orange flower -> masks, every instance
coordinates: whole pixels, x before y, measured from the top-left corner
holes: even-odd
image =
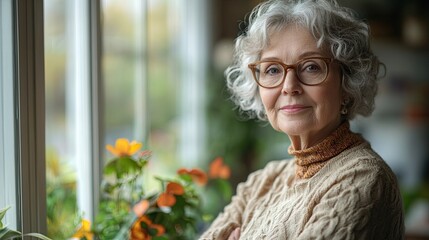
[[[106,145],[106,149],[114,155],[118,157],[131,156],[137,152],[142,146],[142,143],[136,141],[132,141],[131,144],[128,139],[122,138],[120,138],[116,140],[114,148],[112,145]]]
[[[160,194],[160,195],[157,200],[157,202],[158,206],[163,207],[169,207],[173,206],[176,202],[176,199],[174,195],[183,195],[184,193],[184,188],[178,183],[173,182],[169,182],[167,185],[166,190],[164,193]]]
[[[134,204],[133,211],[136,215],[136,216],[141,217],[146,212],[149,207],[150,204],[149,201],[144,199],[135,205]]]
[[[173,206],[176,202],[176,199],[173,194],[168,193],[164,192],[165,193],[160,194],[157,200],[157,202],[158,206],[163,207],[169,207]]]
[[[131,228],[130,233],[130,239],[133,240],[151,240],[152,238],[150,231],[156,230],[156,236],[160,236],[164,235],[165,231],[165,228],[161,225],[152,223],[152,221],[146,216],[142,216],[135,222]],[[143,228],[142,225],[146,225]]]
[[[182,195],[184,194],[184,190],[183,186],[178,183],[174,182],[170,182],[167,184],[166,191],[168,193],[170,193],[176,195]]]
[[[73,238],[81,239],[84,238],[88,240],[92,240],[93,238],[93,232],[92,234],[91,229],[90,225],[91,225],[90,221],[83,219],[80,227],[72,237]]]
[[[227,179],[230,177],[231,171],[229,167],[223,163],[223,158],[219,157],[218,157],[210,164],[209,173],[210,178],[218,178]]]
[[[200,185],[205,185],[207,182],[207,177],[206,173],[201,170],[197,168],[195,168],[190,170],[183,168],[180,169],[176,172],[181,175],[183,174],[187,174],[191,176],[194,181]]]

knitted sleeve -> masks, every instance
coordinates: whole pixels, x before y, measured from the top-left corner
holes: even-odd
[[[268,192],[270,184],[282,170],[285,165],[284,163],[272,161],[264,169],[253,172],[248,177],[247,181],[238,185],[236,194],[232,199],[231,203],[224,208],[223,212],[218,215],[218,216],[208,229],[200,238],[200,240],[226,240],[234,229],[243,225],[243,216],[249,217],[245,214],[253,214],[250,212],[246,212],[246,207],[250,199],[258,198]]]
[[[250,193],[249,189],[252,185],[257,184],[259,178],[261,174],[261,170],[253,173],[248,177],[247,181],[238,185],[236,195],[232,197],[231,203],[224,208],[223,212],[219,214],[209,228],[200,238],[200,240],[226,240],[234,229],[241,226],[242,222],[242,215],[247,204],[248,197]]]
[[[402,208],[402,203],[396,179],[392,172],[387,166],[374,165],[362,159],[357,166],[345,171],[339,176],[336,179],[331,186],[322,187],[319,197],[314,198],[309,209],[312,209],[306,215],[301,229],[295,239],[404,239],[404,234]]]

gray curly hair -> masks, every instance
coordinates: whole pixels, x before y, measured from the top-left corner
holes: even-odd
[[[342,73],[342,90],[349,101],[346,106],[348,111],[345,119],[353,119],[356,115],[369,116],[374,108],[374,100],[377,90],[377,82],[380,66],[384,66],[373,53],[370,47],[370,29],[366,23],[358,19],[350,9],[339,6],[335,0],[270,0],[257,6],[250,14],[247,31],[236,38],[235,42],[234,63],[226,69],[225,73],[229,90],[236,105],[251,118],[257,117],[262,120],[266,120],[266,114],[258,91],[258,87],[252,76],[251,72],[248,68],[248,64],[259,60],[262,52],[268,45],[270,34],[280,30],[289,24],[297,24],[306,28],[310,31],[317,41],[317,47],[329,49],[333,57],[341,63]]]

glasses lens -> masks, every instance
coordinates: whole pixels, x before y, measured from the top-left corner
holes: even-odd
[[[306,59],[301,61],[296,64],[286,68],[293,68],[297,76],[302,83],[308,85],[317,85],[321,83],[326,79],[328,72],[328,65],[324,59],[313,58],[315,59]],[[261,86],[269,88],[272,87],[276,87],[280,85],[285,77],[286,70],[282,64],[275,62],[265,61],[267,62],[261,62],[256,65],[252,67],[255,78]]]
[[[256,65],[255,71],[255,75],[256,79],[259,83],[261,85],[265,87],[274,87],[281,83],[285,72],[283,66],[278,63],[274,62],[263,62]]]
[[[298,64],[296,71],[299,78],[304,84],[311,85],[315,85],[319,84],[324,81],[327,75],[328,71],[328,67],[325,61],[321,59],[306,59]]]

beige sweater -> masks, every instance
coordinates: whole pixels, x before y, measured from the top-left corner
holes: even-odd
[[[329,160],[319,171],[309,178],[296,178],[296,160],[271,162],[263,169],[252,173],[244,183],[239,184],[236,195],[232,201],[216,219],[200,239],[227,239],[230,233],[237,227],[241,227],[241,234],[240,239],[267,239],[271,240],[282,239],[404,239],[404,229],[402,203],[397,181],[391,170],[386,164],[371,148],[368,142],[364,142],[358,145],[348,148]]]

